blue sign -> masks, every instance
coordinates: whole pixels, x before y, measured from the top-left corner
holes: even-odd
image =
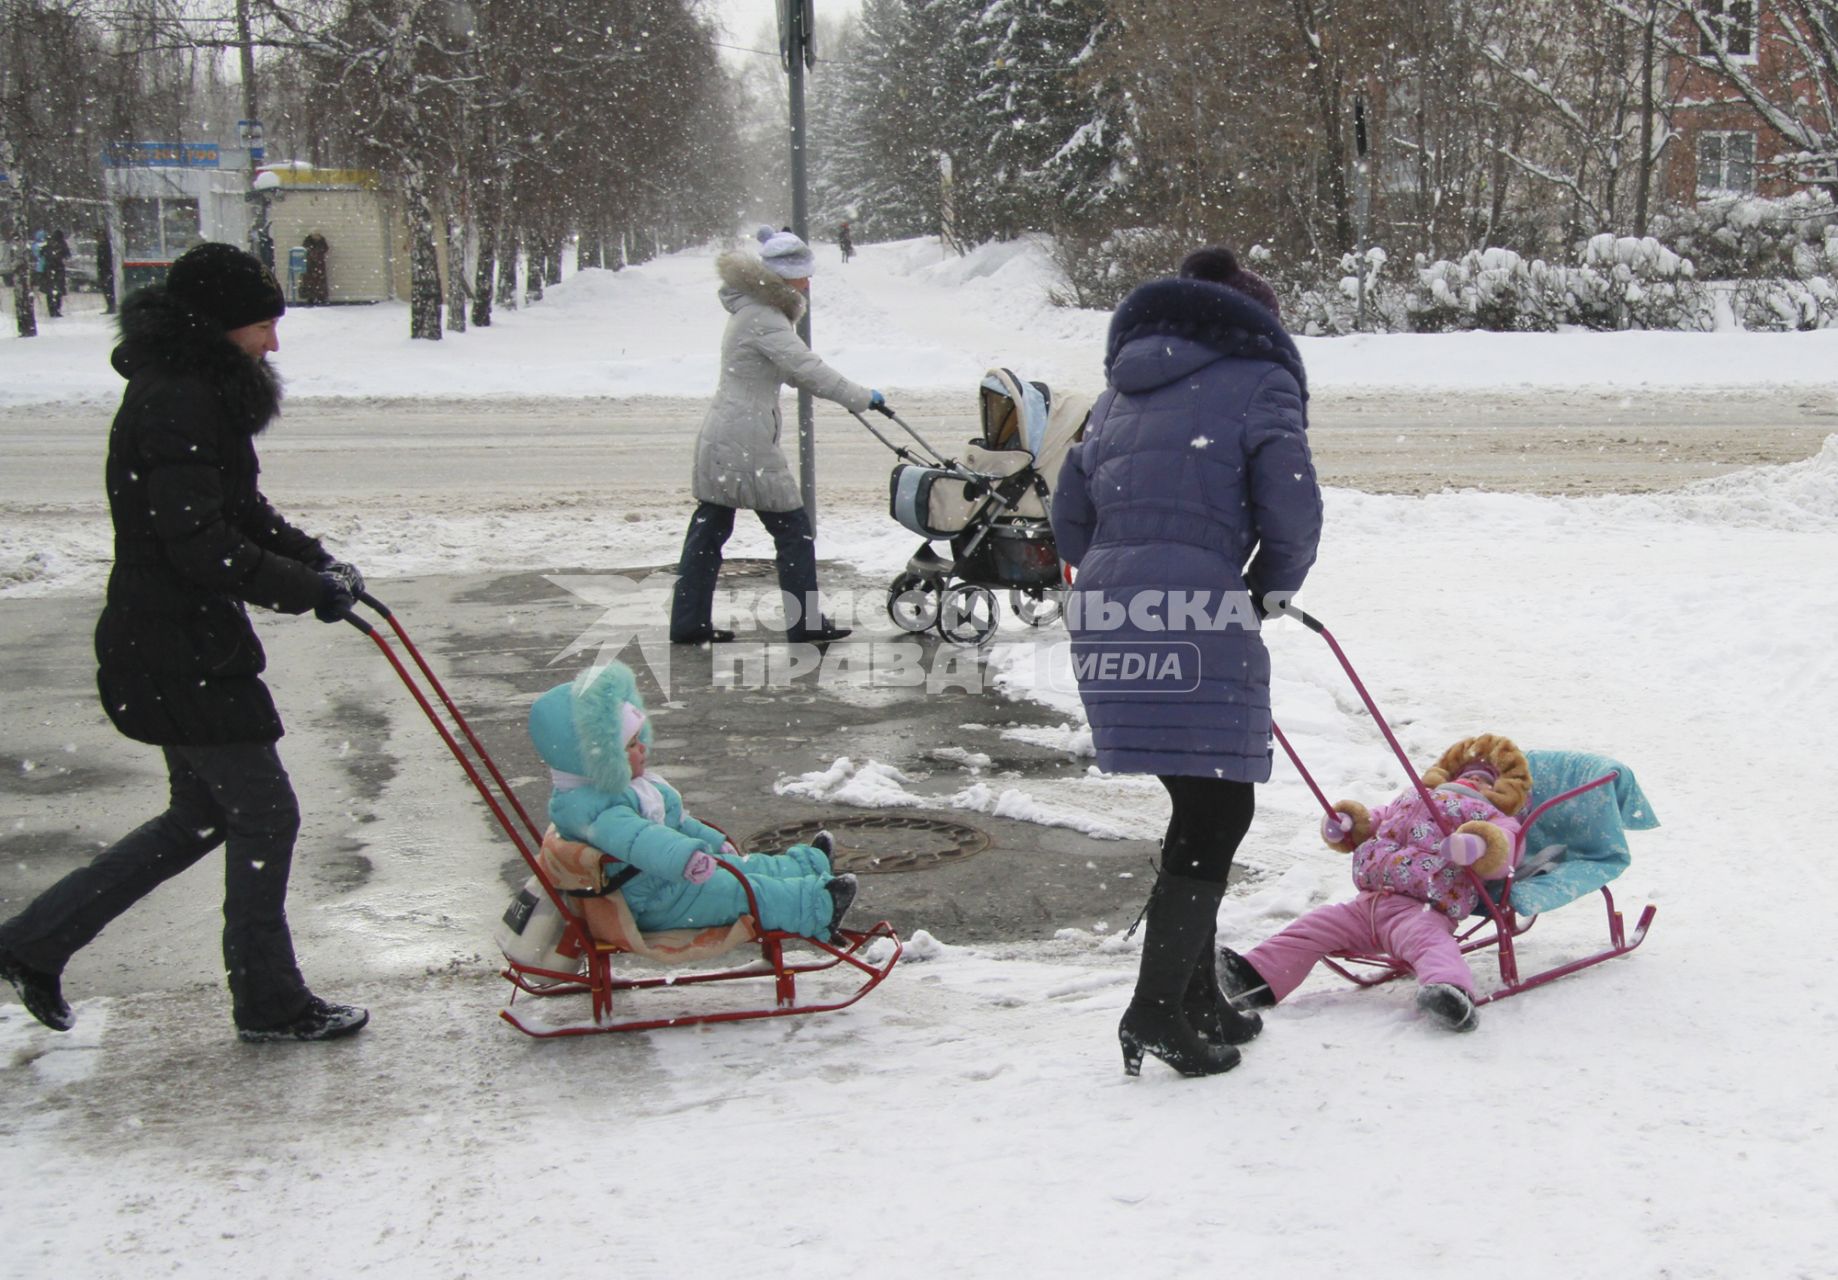
[[[213,169],[220,167],[220,143],[142,141],[106,144],[102,158],[105,166],[116,168],[141,167],[202,168]]]

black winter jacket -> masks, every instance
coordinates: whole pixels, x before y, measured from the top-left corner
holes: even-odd
[[[110,432],[106,479],[115,534],[115,560],[95,638],[100,693],[109,718],[126,736],[160,746],[274,742],[284,729],[262,679],[266,659],[244,604],[298,614],[316,607],[326,590],[318,570],[330,560],[317,540],[286,523],[260,494],[254,438],[279,411],[280,387],[275,373],[227,340],[219,327],[181,306],[154,285],[124,303],[119,321],[123,338],[111,361],[129,383]]]

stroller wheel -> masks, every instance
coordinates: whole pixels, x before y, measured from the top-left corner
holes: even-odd
[[[903,630],[912,633],[921,633],[933,627],[938,620],[940,605],[940,584],[935,580],[909,573],[898,576],[889,588],[887,611],[891,620]]]
[[[938,630],[948,640],[960,644],[982,646],[993,637],[999,622],[997,601],[992,592],[981,586],[962,584],[944,593],[939,607]]]
[[[1031,627],[1040,627],[1053,624],[1063,616],[1065,595],[1064,589],[1047,588],[1011,589],[1010,596],[1010,607],[1022,622]]]

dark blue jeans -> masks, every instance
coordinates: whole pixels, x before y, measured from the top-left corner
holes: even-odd
[[[64,876],[0,929],[0,941],[29,966],[55,974],[110,923],[162,883],[187,869],[220,845],[225,845],[223,957],[237,1026],[259,1028],[289,1022],[305,1010],[310,994],[296,963],[284,907],[292,854],[300,819],[295,794],[273,743],[164,747],[171,798],[166,811],[122,838],[87,865]]]
[[[673,642],[692,642],[706,637],[713,628],[713,607],[723,548],[732,532],[737,509],[703,501],[692,515],[677,568],[678,575],[672,603],[670,637]],[[788,641],[803,641],[807,624],[818,625],[817,586],[814,540],[804,508],[781,512],[754,512],[775,541],[775,562],[780,590],[797,601],[795,610],[788,601]]]

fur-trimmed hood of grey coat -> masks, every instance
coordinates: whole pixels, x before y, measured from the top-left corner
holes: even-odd
[[[790,511],[802,506],[801,492],[780,446],[782,427],[779,398],[783,385],[796,386],[859,413],[869,408],[870,390],[843,377],[805,345],[793,326],[804,310],[804,297],[765,267],[757,256],[738,251],[721,254],[716,263],[720,302],[731,315],[722,339],[720,380],[697,440],[692,486],[695,499],[731,507],[767,511]]]

